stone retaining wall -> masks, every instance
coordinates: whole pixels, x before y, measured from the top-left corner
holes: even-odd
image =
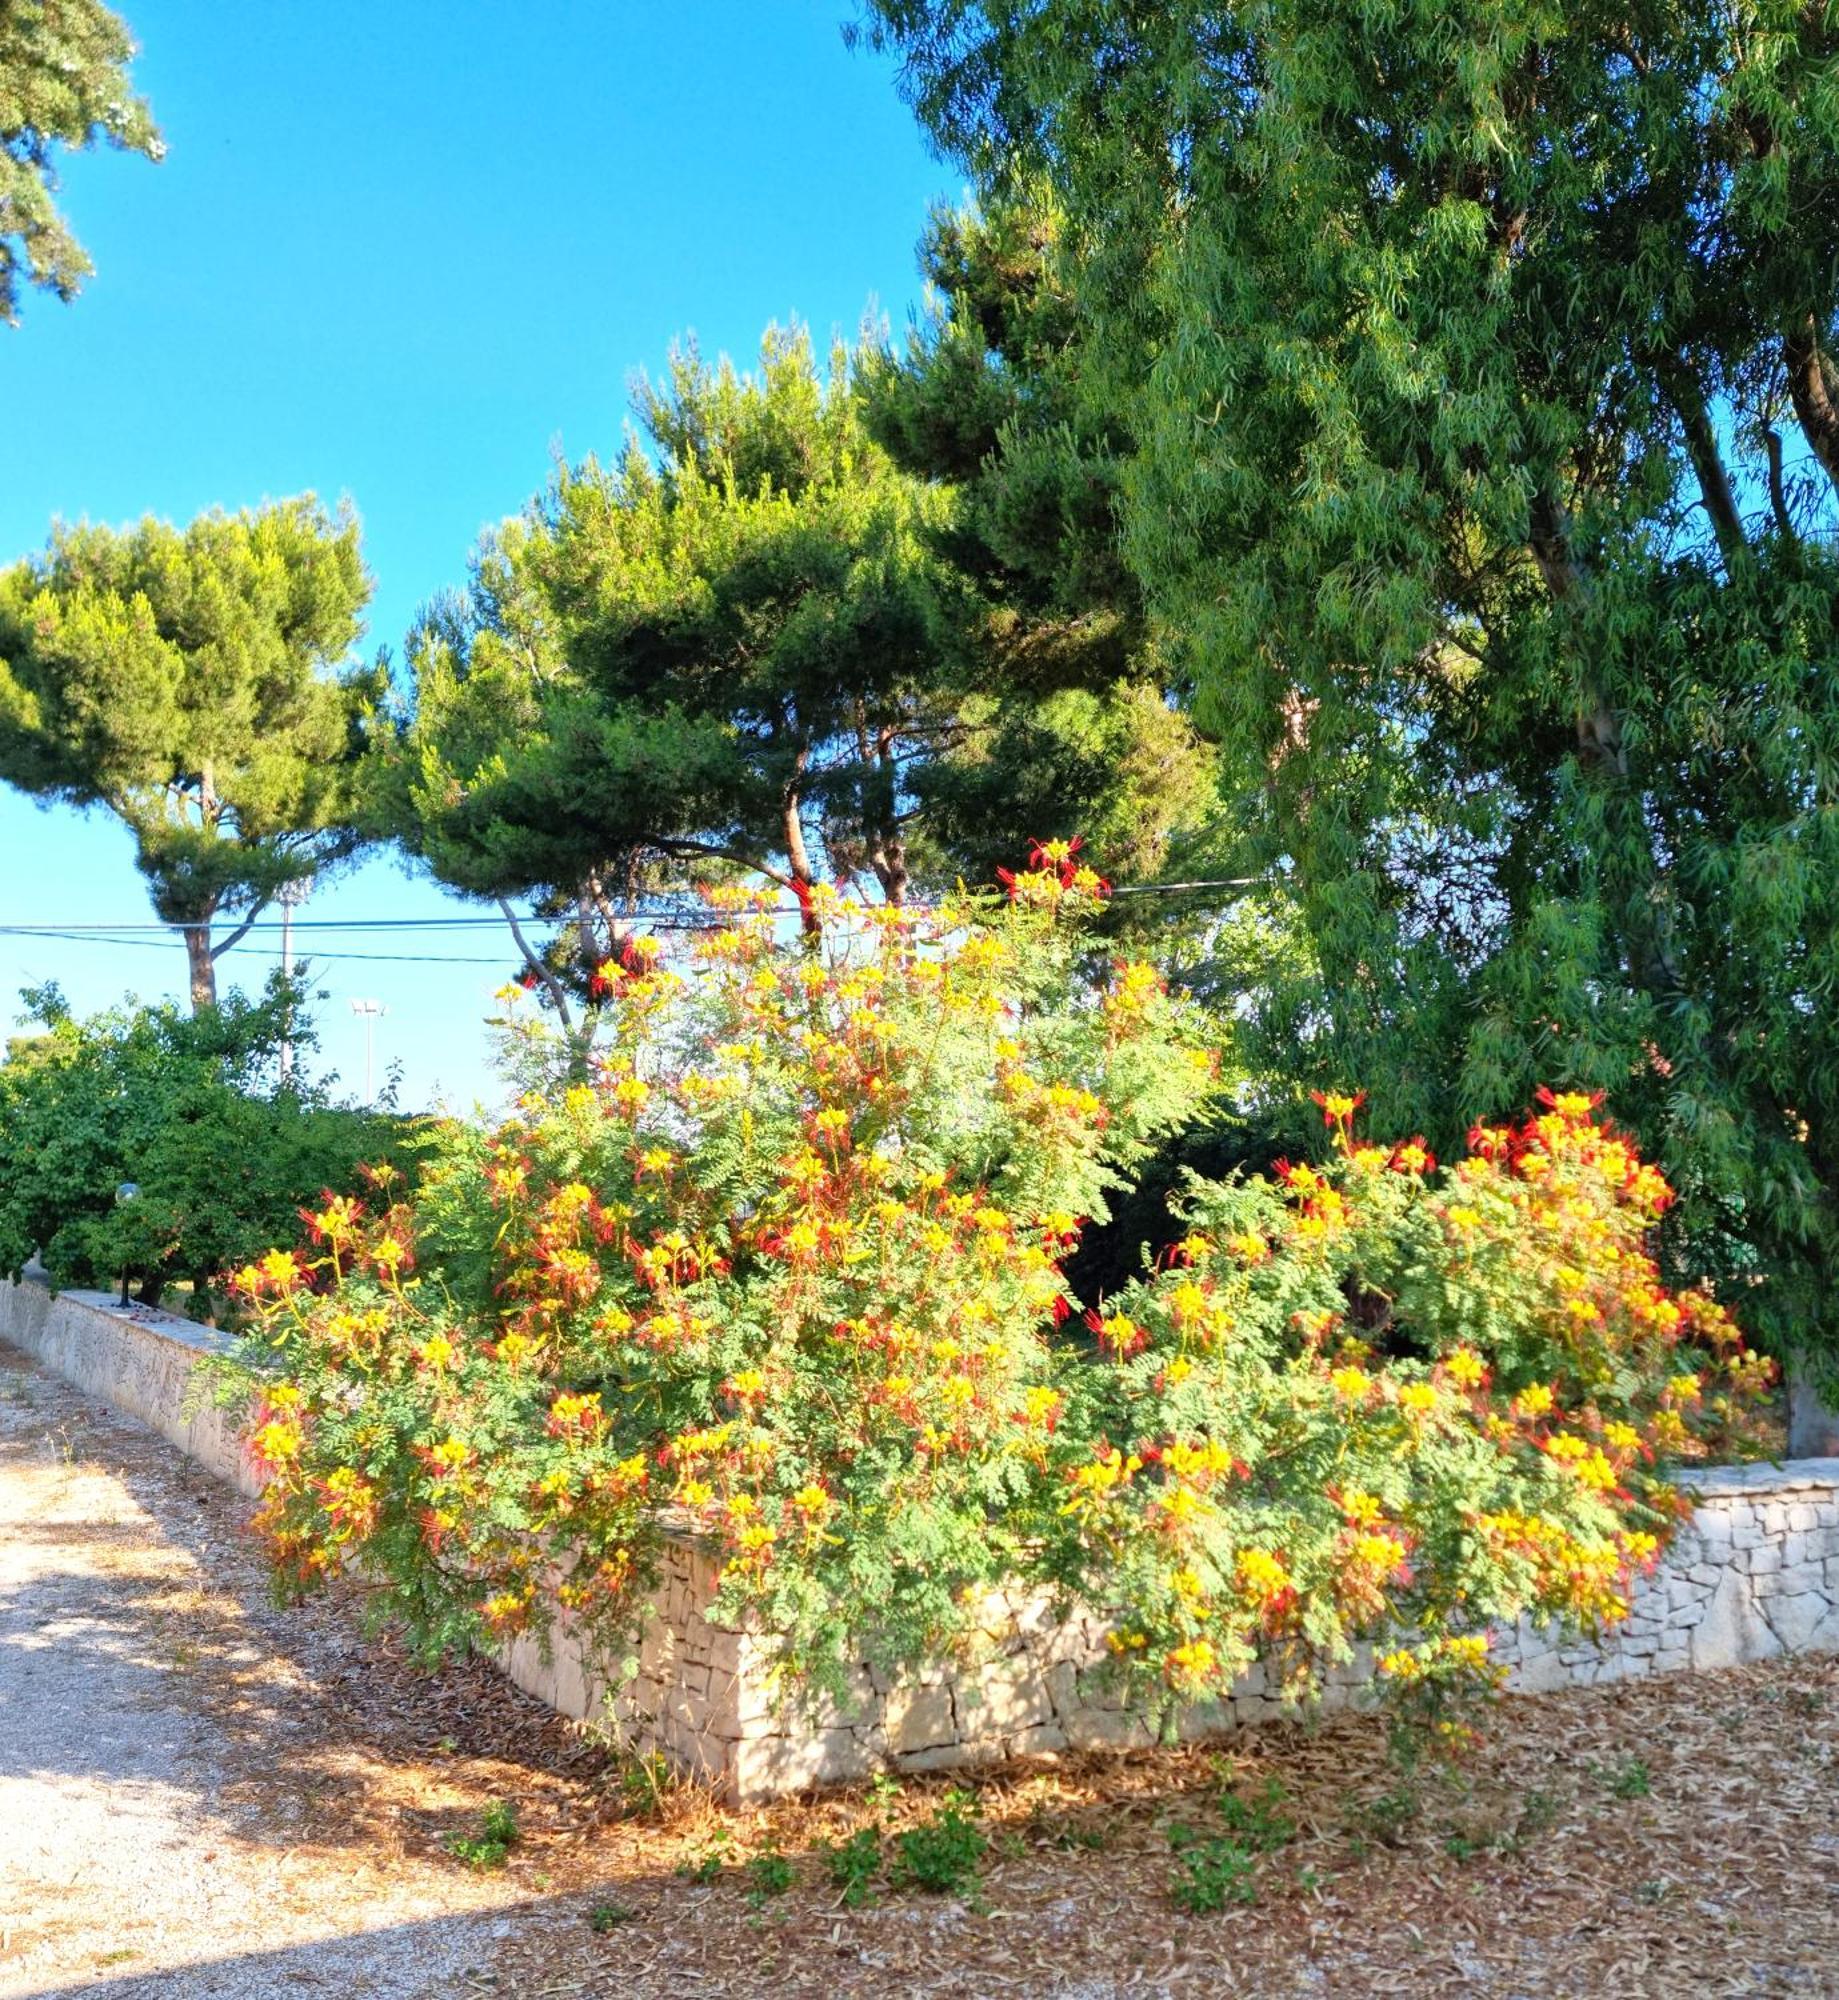
[[[755,1644],[708,1621],[716,1571],[708,1551],[690,1537],[672,1543],[633,1675],[608,1674],[565,1629],[546,1650],[530,1637],[509,1646],[499,1663],[517,1684],[568,1715],[614,1727],[636,1751],[657,1752],[739,1803],[890,1768],[915,1771],[970,1767],[1062,1750],[1147,1743],[1145,1725],[1124,1711],[1103,1678],[1104,1630],[1089,1616],[1057,1621],[1041,1600],[993,1597],[975,1654],[893,1683],[864,1661],[852,1671],[849,1698],[805,1713],[777,1708]],[[1721,1667],[1798,1651],[1839,1651],[1839,1458],[1702,1470],[1690,1482],[1699,1504],[1654,1574],[1636,1585],[1629,1621],[1602,1647],[1521,1625],[1494,1635],[1512,1689],[1528,1693],[1676,1670]],[[50,1294],[30,1283],[0,1288],[0,1338],[32,1354],[84,1390],[145,1421],[213,1471],[254,1492],[251,1470],[223,1413],[191,1406],[190,1372],[220,1338],[185,1321],[89,1293]],[[1225,1699],[1189,1711],[1183,1733],[1218,1737],[1276,1715],[1281,1704],[1258,1668]],[[1334,1677],[1324,1699],[1331,1708],[1360,1700],[1371,1666],[1359,1659]]]

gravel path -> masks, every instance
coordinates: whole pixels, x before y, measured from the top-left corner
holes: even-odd
[[[408,1997],[461,1992],[515,1924],[500,1912],[519,1892],[505,1879],[476,1877],[404,1837],[404,1817],[462,1814],[481,1788],[417,1768],[417,1745],[392,1745],[347,1691],[367,1665],[365,1649],[336,1618],[266,1612],[249,1551],[234,1542],[237,1503],[139,1427],[112,1419],[10,1350],[0,1346],[0,1869],[0,1997],[75,1992],[233,2000],[290,1992]]]

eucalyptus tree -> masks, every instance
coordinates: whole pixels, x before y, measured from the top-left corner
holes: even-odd
[[[37,797],[110,812],[127,827],[157,915],[182,931],[195,1009],[215,1004],[215,963],[286,886],[333,867],[362,845],[362,789],[371,747],[369,720],[384,692],[382,672],[352,661],[370,588],[354,519],[331,516],[309,496],[234,515],[207,513],[182,530],[151,519],[123,531],[87,526],[55,531],[45,553],[0,573],[0,778]]]
[[[1044,179],[1065,213],[1058,270],[1085,330],[1084,395],[1131,440],[1119,477],[1124,551],[1152,612],[1180,639],[1200,721],[1219,736],[1225,784],[1293,892],[1315,968],[1265,1024],[1373,1092],[1380,1117],[1450,1136],[1472,1114],[1501,1112],[1546,1079],[1604,1089],[1727,1227],[1697,1234],[1680,1254],[1753,1280],[1747,1310],[1787,1344],[1839,1333],[1834,1196],[1839,1180],[1839,547],[1839,12],[1817,0],[1589,5],[1543,0],[1268,0],[1258,7],[1124,0],[870,0],[871,34],[900,53],[911,101],[991,194]]]

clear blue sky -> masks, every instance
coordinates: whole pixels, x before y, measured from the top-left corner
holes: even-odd
[[[793,316],[850,333],[871,301],[899,325],[919,293],[914,248],[929,200],[960,188],[928,153],[883,64],[841,44],[853,0],[627,0],[619,6],[540,0],[513,9],[476,0],[280,0],[238,9],[196,0],[118,0],[144,50],[134,69],[169,144],[163,165],[101,152],[65,162],[63,203],[98,270],[74,306],[29,293],[20,329],[0,332],[6,440],[0,491],[0,563],[40,549],[54,517],[122,522],[149,513],[175,519],[307,490],[356,505],[377,587],[366,646],[396,649],[413,610],[438,587],[460,582],[477,536],[540,488],[557,444],[572,457],[617,442],[633,371],[660,366],[672,337],[694,329],[706,350],[750,356],[767,321]],[[363,994],[386,1004],[377,1053],[403,1063],[405,1104],[483,1089],[481,1018],[514,959],[492,932],[339,938],[340,951],[496,954],[490,964],[410,965],[322,958],[324,1061],[359,1085],[363,1043],[347,1001]],[[150,920],[126,838],[112,822],[0,793],[0,923]],[[79,1008],[182,992],[181,947],[123,948],[0,937],[0,1024],[11,1024],[18,987],[55,977]],[[474,914],[384,858],[313,897],[309,918]],[[229,981],[258,985],[265,960],[240,949],[219,962]]]

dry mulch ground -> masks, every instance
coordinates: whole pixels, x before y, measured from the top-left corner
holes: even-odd
[[[1511,1702],[1459,1770],[1403,1776],[1370,1718],[1267,1731],[1232,1747],[1028,1768],[977,1780],[970,1814],[988,1846],[966,1895],[927,1895],[874,1874],[859,1908],[833,1882],[823,1849],[877,1826],[883,1853],[939,1815],[949,1779],[734,1814],[681,1790],[653,1796],[635,1773],[475,1662],[424,1676],[385,1641],[365,1641],[350,1600],[275,1610],[240,1525],[244,1505],[152,1437],[0,1348],[0,1997],[82,1992],[122,2000],[241,2000],[314,1991],[397,2000],[426,1995],[1167,1995],[1824,1996],[1839,1992],[1839,1660],[1826,1658]],[[514,1805],[522,1834],[502,1869],[473,1870],[446,1851],[498,1801]],[[1190,1915],[1170,1901],[1186,1855],[1202,1870],[1226,1857],[1227,1909]],[[1236,1877],[1219,1840],[1256,1856]]]

